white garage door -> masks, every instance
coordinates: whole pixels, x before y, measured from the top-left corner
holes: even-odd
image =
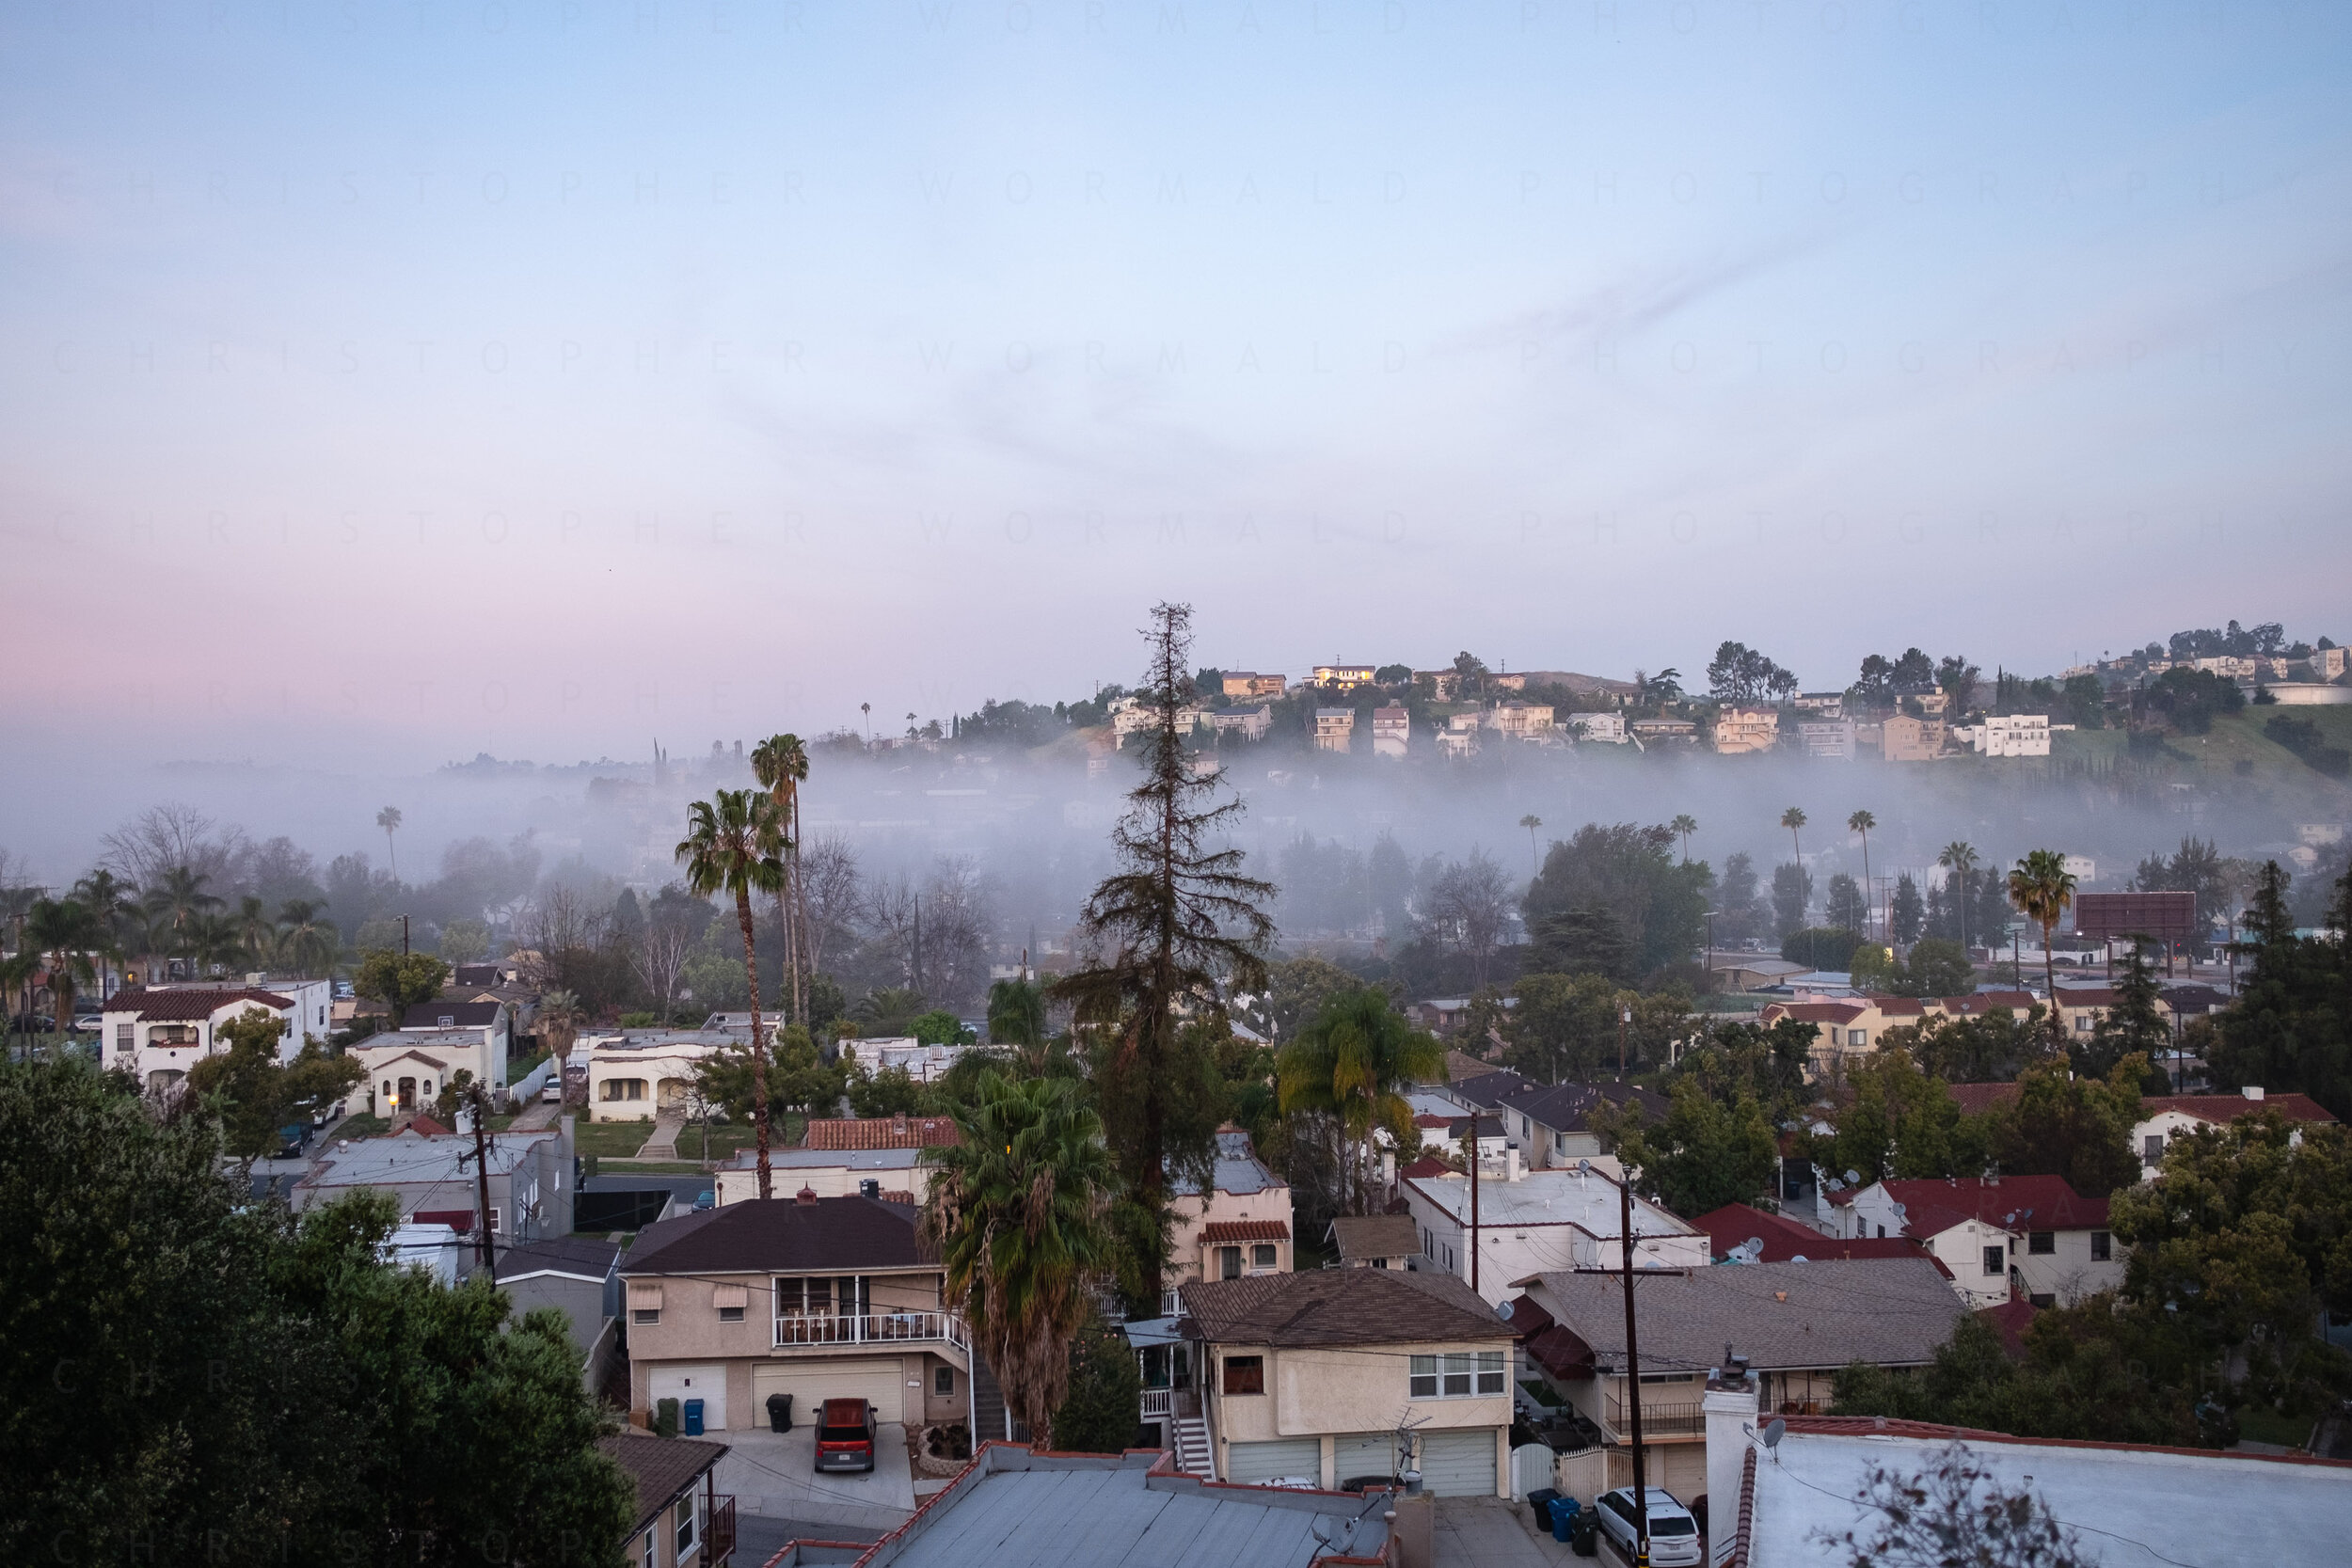
[[[814,1420],[821,1402],[826,1399],[865,1398],[874,1406],[877,1422],[898,1422],[903,1419],[904,1393],[900,1359],[895,1357],[802,1361],[755,1366],[753,1375],[755,1407],[764,1422],[767,1397],[773,1392],[793,1395],[792,1418],[796,1428]]]
[[[727,1417],[725,1367],[721,1364],[704,1365],[657,1366],[649,1371],[650,1408],[657,1408],[660,1400],[673,1397],[680,1402],[680,1433],[684,1433],[684,1406],[687,1400],[699,1399],[704,1402],[704,1431],[713,1433],[727,1429]]]
[[[1354,1477],[1392,1477],[1396,1470],[1397,1442],[1393,1432],[1341,1434],[1334,1439],[1335,1454],[1334,1483],[1343,1484]]]
[[[1285,1477],[1320,1481],[1320,1440],[1309,1438],[1252,1443],[1232,1443],[1228,1448],[1226,1481],[1236,1483],[1256,1483]]]
[[[1422,1468],[1425,1490],[1437,1496],[1497,1496],[1498,1488],[1496,1463],[1496,1436],[1493,1428],[1464,1431],[1423,1433],[1422,1439]]]

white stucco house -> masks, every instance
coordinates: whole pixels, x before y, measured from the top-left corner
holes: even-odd
[[[1972,1307],[1994,1307],[2022,1296],[2039,1307],[2067,1305],[2122,1283],[2125,1254],[2107,1230],[2108,1201],[2083,1197],[2061,1177],[2044,1175],[1985,1179],[1883,1180],[1832,1196],[1825,1213],[1840,1238],[1907,1236],[1920,1243],[1949,1270],[1955,1288]]]
[[[1482,1160],[1474,1210],[1469,1175],[1422,1162],[1403,1172],[1397,1186],[1420,1232],[1425,1264],[1461,1277],[1490,1305],[1513,1295],[1512,1282],[1547,1272],[1622,1268],[1622,1201],[1619,1187],[1597,1163],[1588,1172],[1572,1168],[1530,1170],[1514,1147],[1499,1160]],[[1712,1263],[1709,1236],[1665,1209],[1637,1196],[1631,1200],[1635,1268],[1705,1268]]]

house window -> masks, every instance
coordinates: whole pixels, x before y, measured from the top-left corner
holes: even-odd
[[[1410,1356],[1409,1367],[1408,1390],[1411,1397],[1419,1399],[1438,1397],[1439,1386],[1438,1355],[1416,1355]]]
[[[720,1321],[723,1323],[739,1323],[745,1320],[746,1308],[740,1305],[732,1307],[723,1307],[718,1309]]]
[[[1987,1275],[1999,1275],[2006,1271],[2006,1252],[2004,1246],[1996,1244],[1983,1247],[1983,1273]]]
[[[1504,1366],[1504,1353],[1498,1351],[1477,1353],[1476,1392],[1481,1395],[1499,1395],[1506,1392],[1506,1371]]]
[[[1882,1224],[1875,1226],[1877,1239],[1884,1239],[1886,1235],[1885,1227]]]
[[[134,1039],[135,1024],[123,1022],[116,1026],[116,1046],[119,1053],[131,1053],[134,1049]]]
[[[2039,1309],[2047,1309],[2055,1307],[2057,1301],[2054,1293],[2031,1293],[2028,1298],[2030,1305]]]
[[[2143,1142],[2143,1164],[2157,1164],[2161,1163],[2167,1141],[2162,1133],[2145,1135]]]
[[[641,1568],[657,1568],[656,1528],[648,1528],[641,1542]]]
[[[1242,1254],[1240,1246],[1222,1246],[1217,1249],[1219,1279],[1232,1280],[1242,1277]]]
[[[1264,1393],[1263,1358],[1259,1356],[1226,1356],[1222,1362],[1222,1391],[1228,1395],[1259,1395]]]
[[[2028,1255],[2055,1255],[2055,1231],[2045,1230],[2028,1232]]]
[[[657,1307],[632,1307],[630,1316],[632,1325],[643,1326],[658,1325],[660,1318],[660,1309]]]
[[[1867,1044],[1867,1030],[1856,1028],[1849,1031],[1847,1044],[1852,1048],[1864,1048]]]
[[[1252,1267],[1270,1270],[1278,1265],[1278,1249],[1274,1243],[1256,1243],[1252,1250]]]
[[[2079,1034],[2089,1034],[2094,1032],[2095,1021],[2091,1015],[2086,1013],[2076,1015],[2074,1022],[2074,1031]]]
[[[1408,1393],[1414,1399],[1451,1398],[1504,1394],[1508,1386],[1503,1352],[1498,1351],[1411,1355],[1408,1364]]]
[[[948,1397],[954,1394],[955,1372],[951,1367],[942,1365],[934,1369],[933,1381],[933,1394],[939,1397]]]
[[[1384,1257],[1373,1259],[1371,1266],[1376,1269],[1387,1270],[1390,1266],[1390,1259]]]
[[[2095,1230],[2090,1233],[2090,1255],[2093,1261],[2111,1261],[2111,1237],[2109,1232],[2103,1230]]]
[[[675,1560],[682,1561],[693,1551],[696,1539],[696,1512],[695,1499],[691,1496],[680,1500],[675,1507]]]

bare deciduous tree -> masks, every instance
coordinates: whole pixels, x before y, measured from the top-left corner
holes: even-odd
[[[102,838],[101,864],[139,887],[152,886],[167,872],[183,866],[197,872],[217,889],[237,881],[249,847],[242,829],[221,825],[198,808],[177,801],[154,805]]]
[[[1474,986],[1485,987],[1492,957],[1509,925],[1511,900],[1508,881],[1500,865],[1481,849],[1474,849],[1467,861],[1449,866],[1438,875],[1431,890],[1424,924],[1428,934],[1439,946],[1450,945],[1469,958]]]
[[[630,955],[630,966],[646,989],[660,999],[662,1022],[669,1022],[683,968],[706,922],[698,924],[672,899],[657,899],[653,904],[641,939]]]
[[[993,888],[970,856],[941,856],[922,889],[923,977],[928,995],[940,1002],[952,1005],[977,995],[986,981],[990,941],[994,926]]]
[[[852,850],[837,837],[828,836],[805,847],[800,859],[801,892],[807,911],[806,944],[812,971],[822,973],[827,949],[837,942],[853,941],[863,895],[859,865]]]
[[[1964,1444],[1956,1440],[1938,1451],[1920,1472],[1906,1476],[1873,1463],[1852,1498],[1864,1514],[1855,1528],[1814,1530],[1812,1539],[1846,1555],[1852,1568],[2090,1568],[2096,1560],[2086,1554],[2077,1533],[2055,1518],[2044,1501],[2028,1487],[2008,1492]]]

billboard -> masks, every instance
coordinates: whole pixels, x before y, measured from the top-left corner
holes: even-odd
[[[2073,903],[2076,936],[2091,942],[2144,937],[2161,942],[2200,942],[2207,935],[2195,917],[2195,894],[2186,892],[2148,892],[2110,894],[2078,894]]]

